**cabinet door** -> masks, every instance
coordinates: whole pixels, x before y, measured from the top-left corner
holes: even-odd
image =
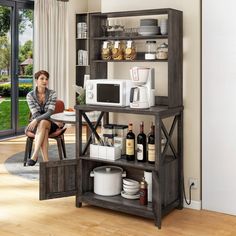
[[[58,198],[76,195],[77,189],[77,162],[79,162],[75,159],[73,160],[54,161],[46,162],[41,162],[40,165],[40,196],[39,194],[40,200]]]

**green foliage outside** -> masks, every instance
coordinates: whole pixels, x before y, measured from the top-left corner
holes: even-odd
[[[30,64],[26,66],[25,69],[25,75],[30,75],[32,78],[33,70],[33,66],[34,65]]]
[[[9,81],[9,76],[7,75],[0,75],[0,82],[5,82]]]
[[[33,85],[31,84],[19,84],[19,96],[25,97],[29,91],[31,91],[33,89]],[[5,97],[10,97],[11,95],[11,85],[9,84],[0,84],[0,96]]]
[[[3,130],[10,129],[11,127],[11,100],[9,99],[10,100],[5,100],[0,103],[0,131]],[[18,123],[19,127],[26,127],[29,122],[29,110],[27,102],[25,98],[25,97],[19,99],[19,119]]]
[[[8,38],[7,39],[7,35],[3,35],[5,36],[0,36],[0,68],[5,69],[7,69],[8,75],[10,70],[11,54],[11,50]]]
[[[26,60],[28,58],[33,58],[33,42],[31,40],[27,40],[29,41],[26,41],[24,45],[20,46],[19,55],[19,61],[22,62]]]
[[[0,36],[3,36],[9,31],[10,27],[10,9],[9,7],[5,7],[1,6],[0,9]]]
[[[10,70],[11,54],[11,50],[9,41],[7,37],[8,36],[3,36],[1,37],[0,38],[0,68],[5,69],[7,69],[8,75]],[[24,45],[20,46],[19,53],[19,63],[21,63],[27,59],[28,58],[33,58],[33,44],[31,40],[27,40]],[[31,64],[32,68],[29,68],[28,72],[29,74],[30,70],[31,69],[32,72],[31,75],[33,74],[33,64],[32,66]]]
[[[11,58],[11,41],[9,37],[9,32],[11,27],[10,16],[11,16],[10,7],[0,6],[0,70],[6,71],[7,75],[0,75],[0,82],[5,82],[9,81],[10,68]],[[11,99],[9,98],[11,95],[11,84],[0,84],[0,96],[4,97],[4,100],[0,102],[0,130],[5,130],[11,128]],[[19,96],[23,96],[19,98],[19,122],[19,127],[23,127],[28,124],[29,110],[28,105],[25,99],[26,94],[33,89],[33,84],[19,84]],[[33,11],[28,9],[20,9],[19,12],[19,34],[23,34],[27,28],[33,28]],[[20,46],[19,51],[19,64],[26,60],[28,57],[33,58],[33,44],[31,40],[24,43],[26,44]],[[23,78],[32,78],[33,70],[33,65],[27,65],[24,69],[26,75],[22,75]]]
[[[18,78],[27,78],[32,79],[32,74],[30,75],[19,75]]]
[[[33,11],[28,9],[23,9],[19,11],[19,32],[22,33],[26,30],[25,29],[29,27],[32,28],[33,24]],[[10,27],[10,8],[8,7],[0,6],[0,36],[4,36],[9,31]]]
[[[5,82],[10,81],[10,77],[7,75],[0,75],[0,82]],[[28,79],[26,78],[31,79],[32,79],[33,75],[32,77],[32,74],[30,74],[28,75],[19,75],[18,77],[19,79],[22,78]],[[29,65],[29,72],[29,74],[31,70],[33,70],[33,65]]]
[[[0,69],[8,70],[7,71],[8,76],[10,71],[11,53],[11,48],[9,36],[8,34],[10,30],[10,8],[8,7],[0,6]],[[28,9],[23,9],[19,11],[19,33],[22,34],[26,29],[27,28],[32,28],[33,26],[33,11]],[[33,42],[29,39],[25,44],[20,46],[19,51],[19,64],[26,60],[28,57],[33,58]],[[30,70],[28,70],[29,74]]]

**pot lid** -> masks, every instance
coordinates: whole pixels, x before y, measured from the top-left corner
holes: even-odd
[[[113,174],[122,173],[123,171],[123,169],[119,167],[115,166],[102,166],[98,167],[93,170],[94,172],[94,173],[109,174]]]

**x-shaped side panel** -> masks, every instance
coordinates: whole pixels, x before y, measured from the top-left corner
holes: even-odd
[[[161,121],[161,129],[163,132],[166,138],[166,143],[162,154],[163,154],[164,157],[165,155],[165,154],[167,150],[167,149],[169,145],[173,153],[175,158],[179,157],[178,156],[178,155],[173,144],[171,140],[174,130],[178,120],[178,118],[176,115],[172,123],[169,133],[168,132],[162,120]]]

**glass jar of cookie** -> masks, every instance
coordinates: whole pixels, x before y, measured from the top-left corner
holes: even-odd
[[[124,54],[122,45],[121,41],[115,41],[112,48],[112,59],[115,60],[123,60],[124,58]]]
[[[127,60],[135,60],[136,58],[136,46],[134,41],[132,40],[128,40],[126,43],[126,45],[124,53],[124,59]]]
[[[102,60],[111,60],[111,53],[112,55],[111,50],[111,43],[108,41],[104,41],[102,47],[101,52],[101,56]]]

